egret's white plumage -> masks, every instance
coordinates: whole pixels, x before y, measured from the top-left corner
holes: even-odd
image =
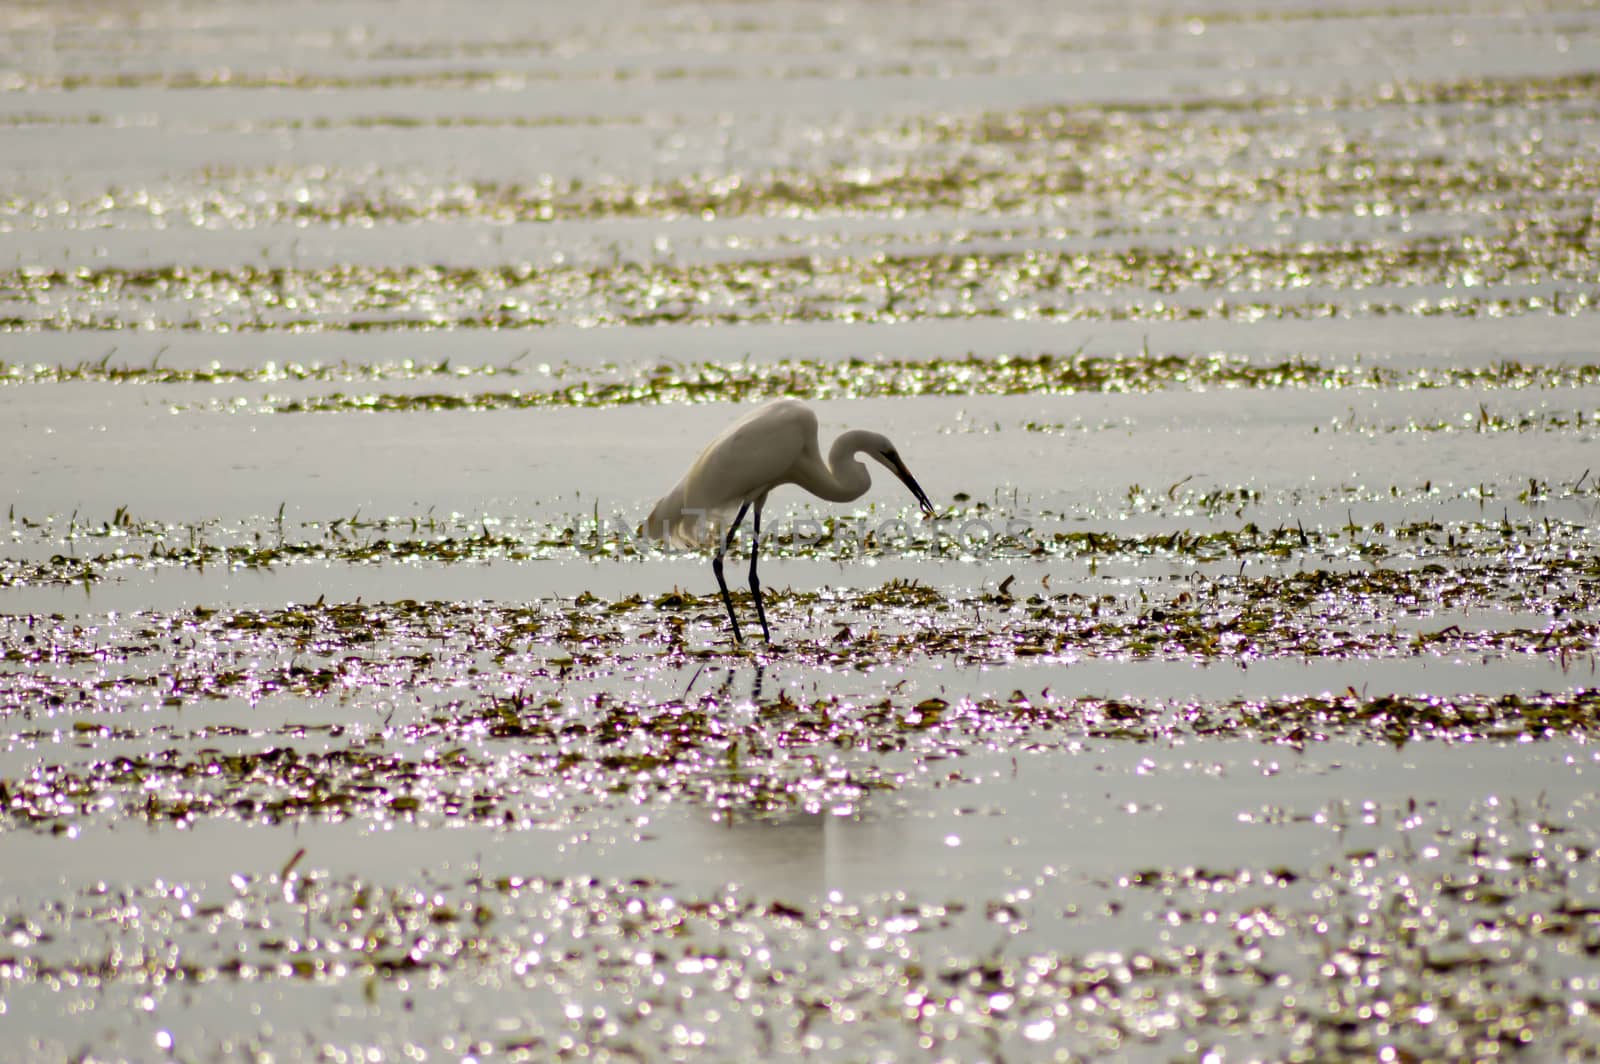
[[[712,563],[738,640],[739,630],[722,573],[722,558],[747,508],[756,507],[751,563],[751,586],[765,635],[767,629],[756,571],[761,511],[771,490],[790,483],[829,501],[846,502],[859,498],[870,486],[869,470],[855,457],[862,453],[878,461],[906,483],[925,512],[932,514],[933,506],[904,465],[892,443],[882,434],[866,430],[849,430],[836,438],[824,463],[818,443],[818,421],[813,411],[797,399],[778,399],[756,408],[725,429],[699,456],[680,482],[656,504],[646,522],[646,533],[653,538],[681,547],[717,545],[717,531],[727,523],[727,538],[721,542]]]

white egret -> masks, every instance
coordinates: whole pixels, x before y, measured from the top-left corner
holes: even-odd
[[[783,484],[794,484],[828,501],[847,502],[861,497],[871,485],[868,470],[855,456],[862,453],[885,465],[911,490],[925,514],[932,516],[935,508],[902,461],[894,445],[882,434],[866,430],[849,430],[836,437],[824,464],[818,444],[818,422],[815,413],[799,400],[781,399],[766,403],[733,423],[706,447],[680,482],[656,504],[645,524],[649,537],[679,546],[707,546],[728,512],[738,509],[711,561],[737,642],[743,641],[723,572],[723,558],[747,511],[754,505],[754,523],[751,548],[750,585],[765,640],[771,642],[757,571],[761,514],[769,492]]]

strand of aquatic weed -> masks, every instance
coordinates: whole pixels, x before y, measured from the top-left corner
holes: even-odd
[[[1197,565],[1225,562],[1420,562],[1424,567],[1450,561],[1462,584],[1483,567],[1515,564],[1517,576],[1561,587],[1590,573],[1596,543],[1587,526],[1571,521],[1494,520],[1304,527],[1300,524],[1267,526],[1248,519],[1238,526],[1130,534],[1079,528],[1062,530],[1061,514],[1011,515],[976,507],[952,513],[927,527],[889,529],[857,519],[829,516],[799,529],[778,527],[763,540],[763,551],[775,557],[834,559],[881,557],[998,561],[1087,560],[1099,564],[1167,558]],[[95,585],[130,573],[172,570],[272,570],[311,563],[367,566],[600,559],[640,561],[657,556],[658,547],[638,539],[633,525],[615,515],[606,518],[479,527],[469,532],[457,521],[427,529],[428,519],[336,522],[318,539],[290,538],[272,525],[253,531],[132,520],[64,532],[43,522],[22,522],[40,538],[28,555],[0,557],[0,589]],[[1370,572],[1364,579],[1367,590],[1418,582],[1441,570],[1424,568],[1419,573],[1396,569]],[[1191,504],[1216,513],[1229,508],[1229,498],[1198,495]],[[1521,491],[1527,501],[1551,496],[1550,484],[1534,481]],[[1347,573],[1332,577],[1296,576],[1292,580],[1333,579],[1353,587],[1357,578]],[[1141,513],[1160,513],[1160,506],[1132,493]],[[80,550],[83,539],[102,547]]]
[[[623,78],[656,81],[703,80],[723,81],[741,73],[735,66],[673,66],[656,70],[574,72],[523,68],[512,72],[468,67],[335,75],[287,68],[253,72],[234,70],[119,71],[115,73],[10,71],[8,89],[27,91],[150,88],[198,91],[523,87],[527,82],[582,81]],[[1299,115],[1311,103],[1337,108],[1453,103],[1489,105],[1592,99],[1598,94],[1595,75],[1581,72],[1572,74],[1483,77],[1384,85],[1374,92],[1336,96],[1199,97],[1176,105],[1167,102],[1075,106],[1072,111],[1130,113],[1225,110],[1253,111],[1272,106]],[[1139,16],[1141,25],[1162,27],[1270,22],[1370,20],[1375,17],[1446,13],[1454,10],[1430,5],[1414,8],[1224,10],[1207,13],[1201,20],[1189,15]],[[852,61],[848,70],[853,77],[935,75],[949,77],[949,56],[941,55],[915,67],[900,58],[882,69]],[[838,66],[784,63],[764,75],[782,80],[804,80],[840,75]],[[463,53],[456,42],[444,53],[424,45],[389,48],[388,57],[460,59]],[[500,55],[548,56],[554,45],[542,37],[496,48]],[[1004,71],[1012,60],[969,54],[965,73]],[[524,121],[541,122],[638,121],[634,116],[535,116]],[[1059,108],[1029,108],[1019,114],[1048,116]],[[1588,5],[1575,3],[1565,6],[1581,11]],[[483,121],[504,121],[497,116],[483,116]],[[984,114],[985,123],[1001,117]]]
[[[1299,744],[1351,737],[1394,744],[1416,741],[1519,741],[1600,735],[1600,689],[1580,687],[1568,692],[1494,695],[1468,694],[1445,697],[1383,694],[1369,697],[1355,692],[1249,700],[1216,701],[1086,697],[1057,699],[1047,693],[1031,698],[1018,689],[1008,698],[924,699],[913,706],[899,707],[886,702],[870,709],[832,704],[824,721],[837,717],[918,731],[933,731],[970,741],[1015,741],[1036,748],[1083,738],[1140,742],[1163,741],[1188,736],[1282,742]],[[827,732],[813,728],[806,734],[807,741],[829,741]],[[893,739],[879,740],[885,751],[893,746]]]
[[[738,401],[787,395],[815,399],[887,396],[1061,394],[1082,392],[1147,391],[1168,387],[1281,388],[1422,390],[1454,387],[1507,389],[1581,387],[1600,383],[1600,363],[1527,363],[1508,359],[1477,367],[1401,367],[1328,363],[1304,355],[1269,362],[1225,353],[1148,352],[1008,354],[959,358],[851,358],[835,361],[784,359],[766,363],[710,361],[648,365],[546,366],[524,371],[516,363],[467,365],[450,360],[377,363],[268,363],[260,366],[188,368],[111,363],[111,354],[98,361],[64,365],[0,363],[0,383],[41,384],[83,381],[135,384],[194,384],[322,382],[533,377],[562,385],[543,389],[479,393],[312,397],[278,402],[273,408],[286,412],[360,407],[366,410],[559,407],[596,408],[641,404]],[[220,400],[223,409],[238,409],[236,401]]]
[[[1318,318],[1341,314],[1568,313],[1592,310],[1594,273],[1588,247],[1593,220],[1584,218],[1539,227],[1462,237],[1417,236],[1336,243],[1204,248],[1135,246],[1072,251],[1040,249],[794,257],[705,263],[623,262],[534,269],[525,264],[488,267],[343,265],[298,269],[277,266],[47,269],[32,267],[0,272],[0,297],[19,309],[0,324],[19,330],[119,329],[137,323],[187,330],[353,331],[458,327],[510,328],[563,322],[610,323],[939,320],[996,317],[1070,320],[1089,316],[1161,320],[1272,316]],[[1396,292],[1416,287],[1445,287],[1405,300]],[[158,318],[178,305],[183,317]]]
[[[833,593],[772,591],[769,610],[787,632],[782,647],[756,660],[851,670],[938,660],[998,664],[1034,659],[1073,661],[1089,658],[1212,661],[1397,659],[1473,653],[1592,663],[1600,630],[1590,609],[1600,572],[1583,560],[1559,573],[1539,574],[1520,557],[1505,565],[1329,570],[1258,576],[1197,574],[1153,601],[1146,593],[963,594],[912,583]],[[0,719],[21,716],[45,720],[137,708],[283,696],[357,698],[416,691],[474,693],[493,683],[515,684],[611,676],[622,670],[685,670],[707,661],[750,661],[750,654],[722,643],[720,599],[675,591],[654,598],[547,600],[514,606],[449,602],[313,603],[278,609],[195,608],[176,612],[142,611],[105,619],[29,615],[0,617]],[[1493,624],[1494,612],[1507,608],[1550,615],[1542,627]],[[1489,626],[1433,620],[1441,609],[1480,613]]]
[[[174,404],[174,409],[294,413],[352,411],[376,412],[558,408],[592,409],[680,403],[741,402],[783,396],[816,399],[958,395],[1057,395],[1100,392],[1145,392],[1167,389],[1372,389],[1385,390],[1583,388],[1600,382],[1600,363],[1539,364],[1507,359],[1479,367],[1390,367],[1328,363],[1303,356],[1269,362],[1221,353],[1150,353],[1091,355],[1071,354],[969,356],[955,359],[855,358],[836,361],[715,362],[623,367],[614,365],[543,367],[529,373],[552,386],[488,392],[326,394],[288,399],[220,399]],[[303,364],[191,368],[110,364],[109,357],[98,362],[59,366],[0,363],[0,383],[37,385],[81,381],[152,385],[465,379],[523,376],[514,363],[472,365],[438,362]],[[1541,411],[1517,420],[1482,409],[1455,422],[1430,422],[1391,427],[1395,430],[1428,431],[1584,428],[1585,414]],[[1044,432],[1056,427],[1029,422],[1023,428]]]
[[[203,884],[169,877],[68,890],[2,914],[17,953],[0,961],[0,975],[21,991],[121,993],[175,985],[231,1003],[251,984],[354,994],[363,985],[372,1009],[416,978],[444,987],[470,977],[477,1006],[436,994],[404,998],[416,1021],[498,1032],[473,1043],[512,1060],[547,1060],[579,1045],[598,1061],[673,1057],[661,1026],[599,1022],[600,1014],[672,1016],[674,1031],[697,1033],[696,1058],[743,1059],[755,1045],[767,1059],[807,1057],[825,1049],[916,1047],[959,1059],[1034,1056],[1043,1048],[1094,1059],[1139,1050],[1174,1056],[1185,1043],[1270,1045],[1279,1059],[1495,1059],[1532,1051],[1548,1058],[1587,1059],[1599,1033],[1585,980],[1548,980],[1594,951],[1584,842],[1527,850],[1526,831],[1495,831],[1495,819],[1470,816],[1464,831],[1445,828],[1431,809],[1412,814],[1439,831],[1438,864],[1393,847],[1274,867],[1143,866],[1084,878],[1051,866],[1022,885],[938,903],[919,890],[779,898],[730,884],[705,889],[643,878],[425,874],[401,880],[288,868]],[[1163,926],[1159,945],[1111,950],[971,946],[1024,929],[1079,928],[1131,911]],[[391,1038],[355,1027],[340,1041],[385,1056]],[[1559,826],[1532,819],[1536,838]],[[488,1022],[515,1010],[517,1027]]]
[[[590,725],[581,704],[490,700],[478,702],[479,714],[457,706],[438,707],[427,719],[390,730],[296,723],[271,732],[248,730],[232,733],[273,740],[264,748],[228,753],[213,747],[185,750],[193,741],[217,740],[216,729],[137,734],[140,739],[179,741],[168,749],[38,765],[16,779],[0,779],[0,824],[54,834],[110,819],[134,818],[155,823],[221,818],[254,822],[401,818],[431,822],[466,821],[525,825],[560,821],[575,800],[621,796],[637,804],[683,797],[717,813],[736,808],[742,817],[843,807],[859,803],[867,793],[895,788],[898,774],[874,765],[839,766],[824,750],[801,749],[779,737],[732,732],[705,710],[688,707],[648,707],[632,733],[619,726],[620,714],[639,715],[608,705],[608,718]],[[72,730],[77,751],[117,741],[122,729],[90,725]],[[47,737],[24,732],[15,739],[31,744]],[[325,746],[305,748],[306,739],[324,738]]]
[[[674,403],[745,402],[784,396],[815,400],[846,398],[999,395],[1058,395],[1101,392],[1146,392],[1170,388],[1325,389],[1389,389],[1583,387],[1600,382],[1600,363],[1541,365],[1506,360],[1489,366],[1408,368],[1331,365],[1300,357],[1268,363],[1224,354],[1079,355],[969,357],[962,359],[852,359],[835,362],[794,360],[771,363],[708,363],[640,369],[619,380],[579,380],[560,388],[493,392],[333,394],[269,401],[265,408],[282,413],[359,411],[376,412],[558,408],[590,409]]]
[[[376,187],[355,196],[341,190],[352,175],[299,176],[294,199],[271,187],[248,199],[235,190],[187,193],[189,211],[199,220],[236,227],[283,223],[336,225],[481,219],[510,223],[654,217],[820,217],[940,208],[999,218],[1018,214],[1040,220],[1029,228],[986,229],[986,234],[1047,239],[1063,230],[1046,222],[1065,214],[1077,237],[1102,237],[1161,230],[1155,227],[1101,226],[1071,216],[1073,206],[1093,217],[1093,207],[1114,196],[1135,217],[1140,203],[1159,204],[1164,217],[1208,219],[1289,203],[1315,215],[1379,209],[1380,217],[1449,209],[1470,214],[1490,207],[1532,215],[1554,210],[1581,210],[1600,188],[1592,157],[1532,153],[1527,158],[1480,160],[1458,156],[1386,157],[1346,143],[1323,148],[1309,164],[1242,164],[1198,173],[1135,164],[1171,138],[1171,127],[1155,119],[1145,124],[1122,122],[1113,139],[1091,132],[1078,120],[1061,126],[1079,138],[1060,145],[1037,134],[1048,125],[1035,124],[1011,143],[1031,149],[1005,165],[917,160],[875,170],[814,174],[799,172],[711,176],[665,184],[547,185],[479,181],[422,190]],[[164,197],[145,192],[74,204],[73,216],[90,218],[114,211],[139,214],[185,194],[175,190]],[[1005,116],[977,133],[979,144],[1005,144],[1006,128],[1029,121],[1025,116]],[[1078,149],[1097,140],[1119,148],[1119,165],[1098,166]],[[884,249],[904,245],[908,237],[862,234],[848,243]],[[793,238],[751,236],[747,249],[792,247]],[[29,213],[30,203],[0,204],[0,215]],[[1224,142],[1238,131],[1224,127],[1200,131]],[[819,244],[846,243],[842,237],[818,237]]]
[[[478,633],[479,645],[467,641],[474,633],[361,630],[344,635],[320,631],[273,634],[248,617],[229,620],[227,642],[208,642],[202,628],[182,648],[134,639],[93,647],[39,640],[6,649],[8,672],[0,686],[0,720],[30,713],[39,719],[278,697],[356,699],[416,692],[469,694],[491,683],[590,681],[629,671],[686,671],[704,662],[751,663],[751,654],[723,643],[717,614],[708,603],[696,614],[657,614],[599,624],[548,617],[540,624]],[[934,661],[994,666],[1030,661],[1141,660],[1252,663],[1275,660],[1352,662],[1450,656],[1539,657],[1592,673],[1600,628],[1593,620],[1566,620],[1544,627],[1466,628],[1455,624],[1415,635],[1363,619],[1374,607],[1367,601],[1337,617],[1298,618],[1262,607],[1179,615],[1159,609],[1139,617],[1091,602],[1042,618],[988,617],[970,607],[900,611],[898,616],[807,624],[809,613],[774,594],[769,613],[789,629],[781,647],[757,657],[754,662],[862,673]],[[380,635],[386,640],[382,654],[372,650]],[[482,619],[464,610],[468,623]]]
[[[1481,159],[1469,154],[1386,157],[1370,146],[1341,137],[1272,164],[1241,160],[1215,173],[1140,162],[1164,157],[1180,126],[1190,142],[1237,143],[1241,116],[1263,131],[1290,124],[1303,135],[1308,114],[1391,108],[1434,108],[1434,128],[1478,122],[1477,112],[1514,106],[1525,109],[1591,102],[1597,97],[1593,75],[1391,84],[1371,93],[1348,95],[1197,98],[1178,103],[1059,106],[936,116],[835,133],[862,142],[885,138],[903,146],[906,158],[868,170],[856,165],[824,171],[717,172],[650,184],[617,180],[464,181],[422,191],[328,168],[283,173],[281,167],[249,175],[229,170],[211,176],[200,196],[185,203],[191,217],[234,226],[485,218],[504,222],[647,217],[787,217],[947,208],[1046,214],[1070,204],[1097,205],[1114,198],[1135,216],[1142,202],[1160,203],[1164,214],[1189,211],[1213,216],[1224,208],[1289,202],[1308,212],[1329,212],[1377,203],[1396,213],[1477,202],[1518,211],[1563,197],[1577,207],[1594,198],[1597,176],[1592,159],[1539,149]],[[252,122],[252,128],[407,128],[641,124],[639,116],[357,116]],[[70,206],[73,217],[132,212],[172,216],[180,194],[119,188]],[[32,215],[44,205],[20,196],[0,206],[0,213]],[[49,125],[63,121],[51,115],[19,115],[0,124]],[[943,157],[950,144],[983,148],[983,159]],[[65,121],[105,123],[105,117],[90,114]]]
[[[396,380],[409,381],[437,377],[456,379],[470,377],[520,376],[531,371],[518,368],[519,357],[503,364],[454,362],[450,357],[421,362],[410,359],[374,363],[268,362],[260,365],[226,366],[216,360],[202,367],[161,366],[162,351],[146,364],[114,363],[115,347],[99,360],[64,364],[0,362],[0,384],[37,384],[94,381],[123,384],[230,384],[235,383],[336,382]]]
[[[1146,743],[1190,736],[1303,744],[1345,737],[1396,744],[1418,741],[1522,741],[1600,735],[1600,689],[1579,688],[1571,692],[1441,697],[1343,694],[1224,702],[1034,697],[896,700],[861,703],[834,696],[797,701],[786,691],[756,704],[749,722],[730,722],[722,698],[707,692],[692,702],[485,696],[450,702],[393,729],[308,723],[221,732],[209,725],[143,731],[79,720],[72,731],[76,762],[46,761],[13,779],[0,779],[0,823],[51,833],[113,817],[168,822],[220,817],[258,821],[404,817],[520,824],[554,821],[576,796],[620,796],[636,804],[682,798],[719,814],[736,810],[742,817],[853,806],[871,792],[898,788],[901,776],[876,761],[839,765],[825,753],[839,748],[944,760],[977,743],[991,750],[1040,749],[1084,739]],[[100,756],[97,746],[120,751],[136,738],[175,742],[170,749]],[[222,734],[268,741],[266,746],[229,754],[213,745]],[[52,743],[50,730],[15,732],[13,744]]]

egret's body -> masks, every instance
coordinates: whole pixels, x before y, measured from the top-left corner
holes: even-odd
[[[847,502],[859,498],[870,488],[870,473],[856,455],[864,454],[884,464],[908,486],[926,514],[934,509],[886,436],[866,430],[849,430],[836,438],[824,463],[818,443],[818,421],[813,411],[797,400],[779,399],[760,406],[729,426],[701,453],[682,480],[656,504],[645,524],[649,536],[679,546],[717,546],[713,565],[737,642],[741,636],[723,574],[722,559],[747,511],[754,506],[750,583],[765,638],[770,639],[757,574],[761,512],[771,490],[790,483],[828,501]],[[734,514],[725,539],[716,543],[716,532],[730,513]]]

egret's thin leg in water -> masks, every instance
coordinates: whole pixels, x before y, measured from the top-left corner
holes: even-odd
[[[760,542],[760,520],[764,499],[756,502],[753,516],[754,522],[749,577],[751,589],[762,628],[764,641],[770,645],[770,633],[764,611],[764,605],[757,570]]]
[[[797,399],[778,399],[753,409],[723,431],[702,452],[679,483],[656,503],[643,527],[650,537],[680,546],[701,544],[699,521],[706,513],[721,513],[740,503],[739,516],[712,562],[737,641],[742,642],[721,562],[749,505],[756,507],[756,534],[751,557],[751,588],[765,639],[771,640],[757,573],[760,517],[767,494],[774,488],[791,484],[828,501],[847,502],[860,498],[870,487],[870,476],[859,455],[881,464],[907,486],[925,515],[933,518],[937,511],[888,438],[877,432],[857,429],[844,432],[833,441],[825,461],[819,448],[817,415]]]
[[[730,526],[723,542],[713,559],[712,566],[731,622],[733,634],[736,643],[742,643],[742,638],[729,591],[724,578],[723,565],[723,556],[731,546],[735,534],[744,517],[749,506],[748,502],[741,506],[736,517]]]

